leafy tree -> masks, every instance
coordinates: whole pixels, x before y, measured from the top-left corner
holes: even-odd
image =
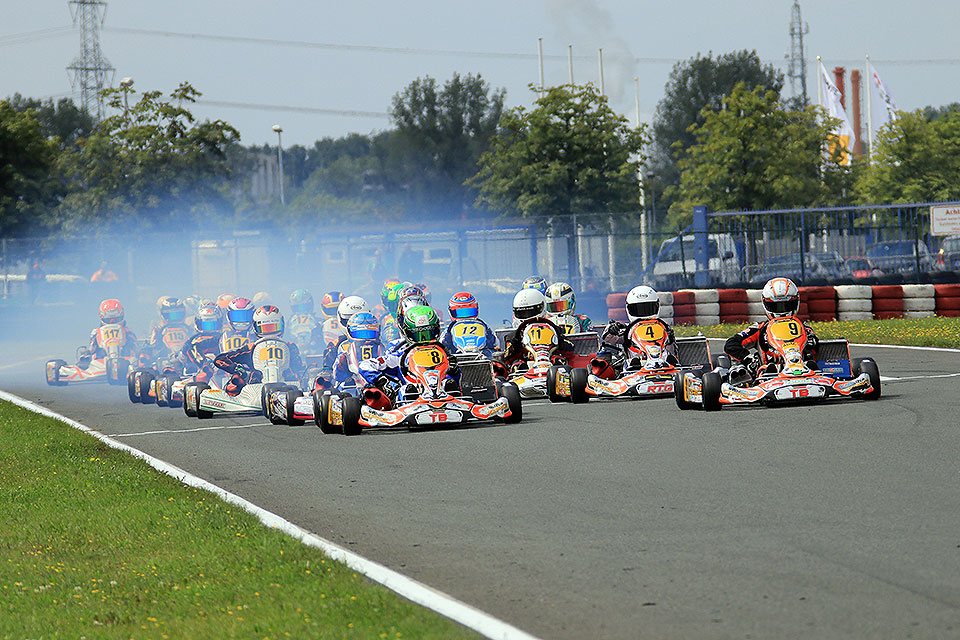
[[[210,212],[230,213],[232,208],[226,194],[226,182],[230,175],[226,150],[239,140],[239,132],[222,120],[198,123],[185,105],[194,102],[200,93],[187,83],[183,83],[165,99],[160,91],[148,91],[127,108],[124,100],[131,88],[108,89],[104,93],[110,107],[120,113],[101,122],[93,133],[81,143],[77,151],[64,154],[62,164],[73,188],[59,208],[59,214],[67,228],[75,228],[86,222],[127,225],[133,223],[142,228],[169,228],[170,224],[194,223],[207,219]]]
[[[956,112],[960,112],[960,102],[955,102],[939,107],[928,106],[923,109],[923,116],[926,120],[931,121],[935,120],[945,115]]]
[[[432,77],[418,78],[394,96],[391,113],[397,128],[396,135],[380,140],[382,178],[385,184],[398,186],[413,208],[448,215],[451,209],[458,212],[469,206],[475,196],[464,183],[476,173],[478,159],[487,148],[502,115],[505,90],[491,91],[481,76],[455,74],[441,88]]]
[[[80,139],[87,137],[92,131],[95,124],[94,120],[89,113],[79,108],[69,98],[62,98],[55,103],[50,99],[43,101],[33,98],[26,98],[16,93],[10,100],[11,107],[18,111],[33,111],[36,118],[40,125],[43,136],[47,138],[58,138],[62,147],[75,147]]]
[[[830,131],[837,123],[818,108],[810,107],[798,111],[784,109],[775,92],[758,87],[751,90],[741,82],[723,102],[723,107],[717,111],[703,109],[703,124],[692,128],[695,142],[679,163],[682,179],[669,213],[668,221],[672,226],[689,223],[694,205],[704,205],[714,211],[733,211],[801,207],[827,203],[836,199],[846,171],[838,165],[841,149],[834,148],[832,157],[825,165],[823,154]]]
[[[756,51],[741,50],[719,55],[714,59],[712,52],[705,57],[697,56],[674,66],[667,84],[664,98],[659,102],[652,128],[653,139],[650,168],[657,177],[656,183],[667,187],[680,185],[680,170],[677,164],[678,153],[681,157],[696,141],[690,127],[702,126],[707,113],[720,111],[724,97],[730,94],[738,83],[744,83],[748,90],[758,87],[763,87],[779,95],[783,86],[783,74],[770,65],[763,65]],[[659,197],[665,208],[669,203],[669,195]]]
[[[948,107],[932,120],[926,112],[900,112],[899,117],[881,129],[876,137],[870,165],[864,168],[856,183],[857,198],[864,203],[883,203],[896,202],[905,203],[960,200],[960,110]]]
[[[532,110],[518,107],[505,113],[500,122],[501,132],[491,140],[491,148],[480,157],[480,171],[469,182],[479,188],[477,204],[508,215],[547,216],[575,213],[634,210],[638,207],[639,187],[637,177],[638,168],[643,159],[641,150],[646,140],[643,128],[630,128],[627,119],[611,110],[606,97],[591,85],[575,86],[566,85],[549,89],[537,100]]]
[[[6,101],[0,101],[0,233],[8,234],[22,230],[31,230],[47,221],[47,212],[55,206],[61,191],[55,177],[55,166],[58,141],[45,139],[41,126],[32,110],[18,110]]]

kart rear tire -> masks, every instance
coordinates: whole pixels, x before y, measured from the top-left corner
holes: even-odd
[[[196,413],[195,409],[191,408],[188,403],[188,398],[192,391],[197,386],[198,382],[190,382],[185,384],[183,392],[182,406],[184,413],[187,417],[196,417]]]
[[[570,372],[570,382],[571,402],[576,404],[588,402],[590,397],[586,390],[588,378],[588,371],[584,368],[573,368]]]
[[[136,377],[138,370],[130,370],[126,376],[128,393],[128,397],[132,403],[139,404],[140,402],[140,397],[137,388],[137,382]]]
[[[685,400],[684,395],[683,382],[684,384],[684,375],[681,371],[674,373],[674,395],[677,406],[680,410],[690,410],[695,408],[695,405]]]
[[[881,396],[881,381],[877,363],[871,358],[858,358],[853,360],[853,375],[857,376],[865,372],[869,377],[873,387],[873,391],[863,394],[863,398],[867,400],[878,400]]]
[[[325,394],[324,390],[317,390],[313,392],[315,422],[323,434],[342,434],[342,427],[339,425],[333,425],[328,420],[330,399],[336,396],[345,397],[335,392]]]
[[[267,418],[271,418],[268,409],[268,399],[270,394],[274,392],[284,390],[287,386],[282,383],[264,383],[261,388],[261,403],[262,415]]]
[[[164,380],[163,391],[165,406],[172,408],[178,408],[172,397],[172,391],[174,383],[179,380],[179,377],[173,374],[167,374],[163,376]]]
[[[303,426],[306,421],[294,417],[294,405],[297,398],[301,396],[299,388],[290,386],[287,391],[285,404],[286,408],[286,424],[293,426]]]
[[[124,384],[129,370],[129,363],[126,359],[120,358],[113,358],[105,360],[107,383],[115,386]]]
[[[156,400],[155,396],[150,395],[151,384],[155,378],[153,372],[148,370],[144,370],[139,373],[140,379],[139,389],[140,391],[140,402],[143,404],[153,404]]]
[[[703,375],[702,382],[702,387],[703,409],[706,411],[719,411],[722,406],[719,401],[721,391],[722,379],[718,373],[713,372],[709,372]]]
[[[206,410],[200,409],[200,401],[202,392],[209,389],[209,385],[202,383],[196,383],[197,393],[196,391],[197,399],[196,417],[199,419],[207,419],[212,418],[213,412]]]
[[[346,397],[342,399],[343,433],[346,436],[352,436],[361,435],[363,426],[359,422],[361,414],[361,403],[358,398],[350,397]]]
[[[60,380],[60,367],[68,365],[65,361],[60,359],[48,360],[45,366],[47,384],[51,386],[67,386],[66,382]]]
[[[559,374],[566,368],[557,364],[549,368],[547,374],[546,386],[547,388],[547,396],[552,403],[566,402],[570,401],[570,398],[561,396],[557,393],[557,387]]]
[[[502,396],[506,398],[512,415],[503,418],[505,423],[519,423],[522,419],[522,402],[519,389],[516,385],[509,383],[501,386],[500,391]]]

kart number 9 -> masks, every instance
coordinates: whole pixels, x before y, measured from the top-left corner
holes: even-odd
[[[799,322],[791,319],[792,320],[782,320],[773,324],[771,331],[774,337],[783,341],[791,341],[796,339],[801,336],[802,328]]]

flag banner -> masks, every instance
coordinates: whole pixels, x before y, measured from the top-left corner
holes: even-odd
[[[868,63],[868,70],[872,79],[872,83],[876,88],[886,109],[886,119],[884,125],[897,118],[896,113],[898,109],[893,97],[889,90],[875,69],[872,64]]]
[[[836,142],[841,148],[841,157],[840,164],[849,165],[851,161],[851,152],[855,138],[853,130],[848,120],[842,103],[840,90],[831,82],[829,74],[821,62],[819,62],[821,90],[821,107],[825,109],[828,115],[841,121],[838,127],[834,132]],[[829,151],[834,152],[833,143]]]

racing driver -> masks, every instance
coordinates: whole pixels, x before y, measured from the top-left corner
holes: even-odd
[[[256,347],[261,341],[269,339],[284,342],[289,350],[288,369],[281,374],[284,379],[298,379],[304,370],[297,346],[292,342],[281,340],[284,329],[284,319],[278,308],[272,305],[265,305],[258,308],[253,315],[253,326],[257,339],[241,348],[218,355],[214,362],[217,367],[233,375],[223,389],[230,395],[237,395],[246,384],[262,382],[262,373],[254,367],[253,354]]]

